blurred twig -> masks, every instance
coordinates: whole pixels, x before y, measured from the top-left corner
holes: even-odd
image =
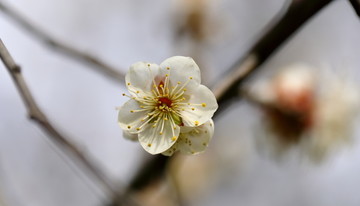
[[[219,109],[215,114],[218,115],[223,112],[232,99],[239,96],[238,91],[238,87],[255,72],[258,67],[266,61],[268,57],[272,54],[298,29],[309,19],[333,0],[293,0],[287,10],[279,16],[275,18],[270,27],[254,45],[245,56],[238,60],[230,70],[226,72],[220,83],[213,88],[214,93],[218,101]],[[125,194],[135,191],[141,190],[153,182],[159,179],[163,175],[167,165],[171,158],[160,155],[153,157],[145,164],[140,168],[128,186]]]
[[[48,46],[62,53],[67,56],[76,60],[81,61],[88,64],[92,66],[91,68],[117,82],[118,83],[123,83],[125,78],[124,74],[117,69],[111,66],[98,58],[79,50],[52,37],[47,33],[32,23],[19,13],[7,6],[4,2],[0,0],[0,10],[7,15],[36,38],[41,41]]]
[[[360,17],[360,0],[349,0],[355,11],[358,16]]]
[[[0,38],[0,57],[11,76],[26,106],[30,119],[35,121],[43,130],[54,143],[66,154],[70,153],[72,155],[69,157],[73,157],[81,163],[85,172],[98,180],[111,195],[116,196],[117,192],[112,185],[109,179],[107,179],[96,163],[88,156],[82,153],[70,140],[70,138],[66,137],[57,130],[54,127],[48,120],[44,113],[42,112],[33,98],[21,73],[20,67],[16,64]]]

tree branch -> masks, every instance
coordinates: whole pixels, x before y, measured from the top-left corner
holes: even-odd
[[[44,43],[46,45],[54,49],[75,60],[80,61],[92,66],[93,69],[118,83],[123,83],[125,75],[117,69],[113,67],[101,60],[87,53],[83,52],[64,43],[52,37],[47,33],[41,29],[37,27],[20,14],[11,8],[1,1],[0,2],[0,10],[3,12],[27,31],[33,36]]]
[[[360,0],[349,0],[349,1],[354,9],[357,15],[360,17]]]
[[[279,20],[272,23],[271,27],[247,53],[243,58],[239,59],[225,76],[219,85],[215,85],[213,92],[218,95],[218,101],[219,105],[227,104],[233,99],[239,96],[237,88],[255,72],[279,47],[301,27],[304,23],[325,6],[333,0],[293,0],[286,12],[282,16],[281,18],[274,18]],[[225,109],[223,105],[221,109]]]
[[[42,112],[33,98],[21,73],[20,67],[16,64],[0,38],[0,57],[11,76],[26,106],[30,119],[36,122],[41,128],[56,145],[66,154],[71,154],[70,157],[74,158],[82,164],[84,172],[91,176],[96,178],[103,186],[112,196],[117,196],[117,192],[112,185],[110,181],[103,173],[98,165],[88,156],[82,153],[70,140],[70,138],[66,137],[59,132],[54,127],[47,119],[44,113]]]
[[[231,103],[234,98],[239,96],[238,91],[238,87],[254,73],[258,67],[262,64],[296,31],[308,20],[330,2],[332,0],[293,0],[285,13],[275,18],[268,30],[255,44],[247,53],[243,58],[239,59],[221,80],[220,84],[213,86],[213,91],[218,101],[219,107],[215,117],[222,113],[229,103]],[[128,186],[125,194],[140,190],[144,188],[160,178],[163,174],[168,164],[171,160],[171,157],[165,157],[161,155],[154,156],[145,164],[140,168]]]

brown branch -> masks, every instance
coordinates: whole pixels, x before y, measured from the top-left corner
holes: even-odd
[[[42,112],[33,98],[21,73],[20,67],[16,64],[0,38],[0,57],[11,76],[26,106],[30,119],[36,122],[41,128],[56,145],[66,154],[71,154],[70,157],[74,158],[81,163],[82,167],[87,174],[95,177],[112,196],[117,196],[117,192],[112,185],[109,179],[108,180],[102,171],[101,171],[99,166],[87,155],[84,154],[71,142],[69,137],[66,137],[54,128],[54,127],[48,120],[44,113]]]
[[[360,17],[360,0],[349,0],[349,1],[351,4],[357,15]]]
[[[98,72],[119,83],[123,83],[124,78],[124,74],[117,69],[113,67],[101,60],[89,54],[72,47],[52,37],[47,33],[29,21],[23,16],[8,6],[2,1],[0,1],[0,10],[13,20],[33,36],[44,43],[46,45],[54,49],[75,60],[80,61],[92,66],[93,69]]]
[[[279,19],[277,16],[278,21],[273,22],[271,27],[247,53],[244,57],[238,60],[231,69],[224,77],[220,84],[214,86],[214,92],[218,97],[218,102],[220,106],[229,103],[233,99],[239,96],[237,88],[254,73],[259,67],[261,65],[288,39],[308,20],[325,6],[333,0],[292,0],[292,2],[284,14]],[[224,109],[224,106],[218,108]]]
[[[309,19],[327,5],[332,0],[293,0],[285,13],[275,18],[268,30],[256,43],[243,58],[239,59],[221,80],[220,84],[216,85],[213,88],[214,93],[218,101],[219,107],[215,117],[224,111],[228,104],[232,102],[231,100],[239,96],[238,87],[254,73],[258,67],[262,64],[295,32]],[[162,177],[171,158],[160,155],[153,157],[145,164],[140,168],[129,184],[125,194],[140,190]]]

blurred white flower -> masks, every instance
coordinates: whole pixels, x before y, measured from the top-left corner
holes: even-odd
[[[328,72],[322,74],[321,90],[319,93],[316,104],[316,109],[314,113],[314,128],[312,131],[312,135],[316,138],[310,138],[306,143],[306,147],[313,158],[320,160],[335,148],[340,145],[352,142],[352,138],[353,123],[359,111],[360,102],[359,89],[348,79],[350,78],[343,79],[334,73]]]
[[[250,96],[253,100],[261,105],[265,115],[265,121],[266,141],[260,141],[264,144],[271,144],[275,146],[275,152],[280,153],[296,145],[312,158],[318,160],[323,158],[328,153],[337,147],[341,143],[348,142],[351,137],[351,126],[354,118],[358,111],[359,101],[359,97],[355,91],[355,88],[344,80],[333,74],[304,65],[297,64],[288,67],[283,70],[271,80],[264,80],[257,84],[252,92],[250,92]]]
[[[179,140],[181,130],[185,127],[197,127],[209,121],[218,107],[214,94],[205,86],[200,84],[200,71],[193,59],[189,57],[176,56],[167,59],[159,65],[145,62],[139,62],[132,65],[126,76],[126,85],[131,95],[127,97],[132,98],[119,108],[118,122],[121,128],[129,134],[136,135],[143,148],[148,152],[152,154],[163,153],[175,144]]]

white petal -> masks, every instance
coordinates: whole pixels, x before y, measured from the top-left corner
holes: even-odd
[[[126,82],[126,85],[130,93],[135,96],[141,95],[143,92],[147,93],[146,96],[151,90],[153,85],[153,81],[158,74],[159,70],[159,66],[156,64],[145,62],[138,62],[131,65],[131,66],[125,78]]]
[[[147,118],[148,111],[136,111],[139,110],[144,110],[138,106],[140,106],[138,101],[131,99],[125,103],[122,107],[120,107],[118,115],[118,123],[119,125],[122,129],[131,133],[136,133],[140,132],[136,129],[143,123],[142,119],[143,120]]]
[[[178,151],[178,146],[177,141],[176,143],[164,152],[161,153],[162,155],[167,156],[171,156],[176,152]]]
[[[214,133],[214,124],[212,120],[209,120],[204,124],[200,126],[194,128],[190,131],[186,133],[181,133],[178,141],[169,149],[163,153],[163,155],[170,156],[175,152],[178,150],[182,153],[187,154],[197,154],[203,152],[207,147]]]
[[[200,70],[198,66],[192,58],[188,57],[179,56],[175,56],[165,60],[165,61],[160,64],[160,74],[165,77],[165,73],[169,75],[170,85],[174,86],[180,82],[180,86],[186,85],[183,89],[190,90],[191,90],[199,85],[201,81]]]
[[[156,127],[152,127],[153,124],[148,124],[146,128],[142,131],[139,134],[139,141],[144,149],[148,152],[152,154],[156,154],[161,153],[165,151],[171,147],[176,141],[178,138],[180,132],[179,128],[178,128],[174,130],[172,125],[171,124],[170,120],[168,120],[164,121],[164,120],[161,121],[159,120]],[[163,121],[164,122],[163,133],[161,134],[160,135],[162,122]]]
[[[183,107],[184,111],[181,111],[181,116],[185,125],[186,126],[190,126],[192,127],[200,125],[211,119],[215,111],[217,110],[218,106],[216,99],[214,95],[210,89],[203,85],[199,85],[193,92],[189,98],[188,103],[190,103],[190,105],[186,105]]]
[[[123,130],[123,137],[126,139],[133,141],[138,141],[138,135],[136,134],[132,134],[127,131]]]

